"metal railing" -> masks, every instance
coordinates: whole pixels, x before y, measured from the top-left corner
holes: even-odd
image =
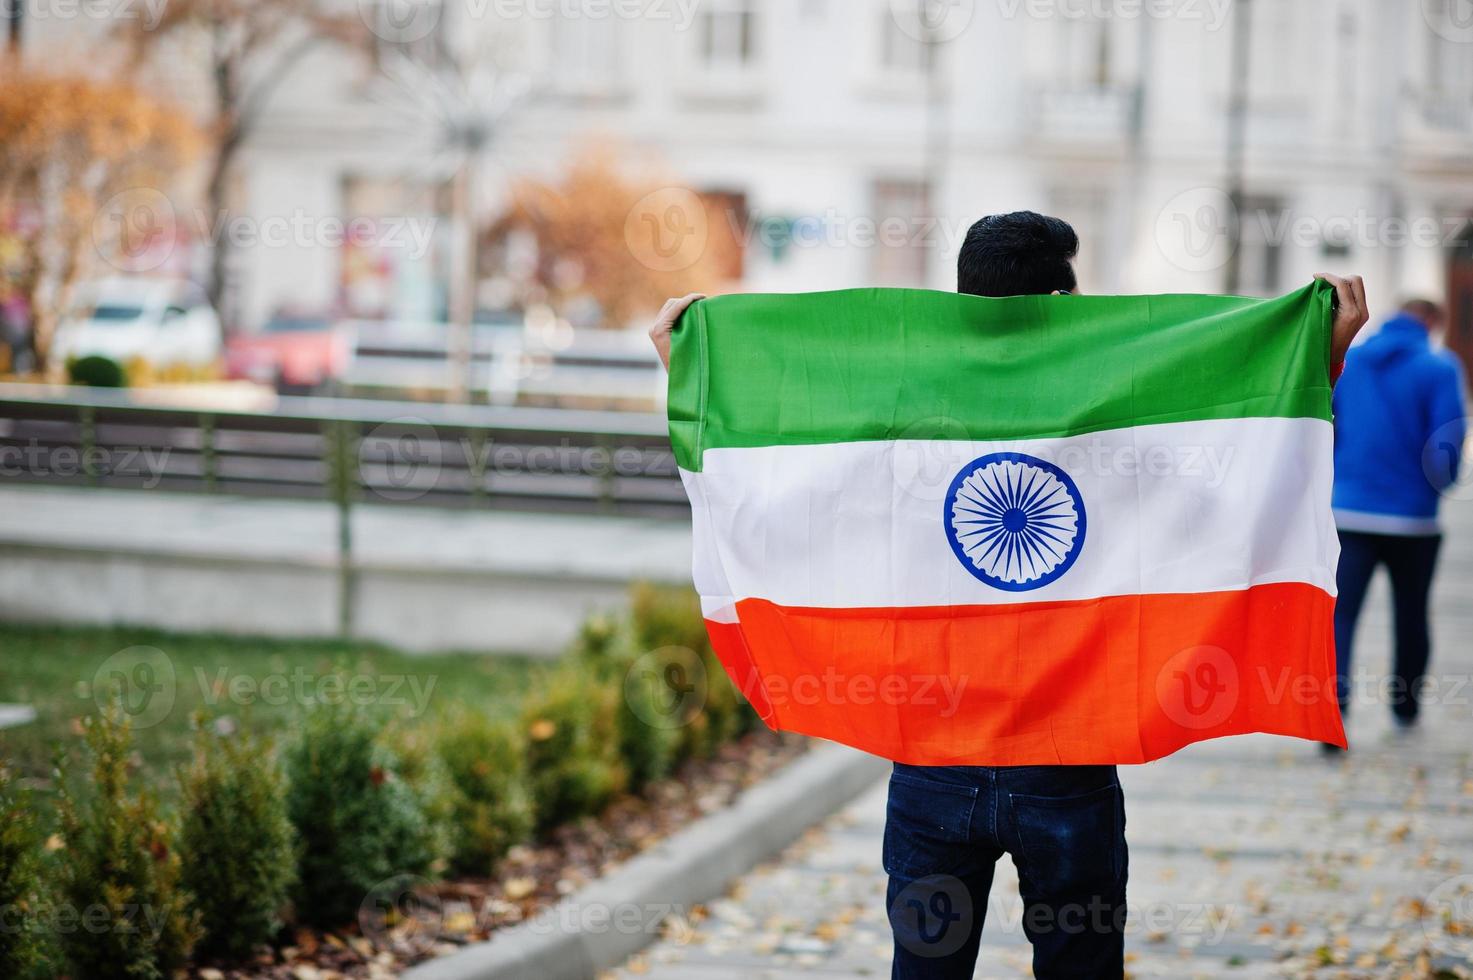
[[[0,384],[0,481],[324,499],[334,503],[337,535],[337,616],[340,635],[352,636],[358,576],[351,511],[360,502],[686,517],[689,512],[663,418],[651,414],[280,397],[270,411],[159,402],[163,390],[137,392]]]
[[[550,408],[497,407],[346,399],[281,397],[268,409],[165,402],[162,390],[127,391],[0,384],[0,481],[444,506],[608,513],[681,517],[688,513],[663,418],[653,414]]]

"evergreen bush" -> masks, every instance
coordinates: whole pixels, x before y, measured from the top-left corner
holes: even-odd
[[[126,369],[117,360],[99,355],[88,355],[69,362],[67,366],[69,378],[73,384],[96,387],[119,388],[128,387],[128,375]]]
[[[496,862],[513,846],[529,838],[535,818],[526,772],[526,749],[513,726],[489,720],[484,715],[465,711],[446,721],[440,731],[439,750],[452,786],[451,820],[455,832],[450,864],[458,874],[489,876]]]
[[[90,978],[125,978],[147,980],[167,977],[184,964],[200,932],[198,917],[190,908],[190,897],[181,886],[180,864],[172,828],[160,815],[155,799],[148,792],[130,793],[131,731],[120,700],[115,697],[101,714],[84,721],[85,741],[90,769],[84,778],[66,765],[60,779],[59,815],[62,846],[58,851],[57,926],[59,944],[75,975]]]
[[[318,705],[308,710],[300,736],[286,753],[288,814],[297,834],[300,849],[294,907],[299,920],[307,924],[333,929],[353,920],[362,902],[377,889],[393,887],[392,882],[430,873],[439,856],[436,835],[422,799],[401,773],[399,757],[379,738],[379,727],[363,711],[347,705]]]
[[[242,735],[220,736],[200,726],[191,763],[180,771],[182,822],[179,842],[185,887],[191,892],[204,929],[197,956],[227,960],[244,959],[260,944],[269,943],[280,927],[296,868],[295,837],[287,812],[286,781],[269,743]]]
[[[0,977],[23,977],[31,975],[41,964],[44,945],[39,919],[43,901],[41,865],[41,837],[30,796],[18,788],[9,769],[0,764]]]
[[[619,695],[614,686],[573,667],[557,670],[525,703],[522,716],[527,745],[527,766],[538,830],[542,832],[562,823],[597,813],[627,784],[627,774],[618,755],[616,714]]]

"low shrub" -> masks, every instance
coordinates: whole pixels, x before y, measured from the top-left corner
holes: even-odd
[[[632,589],[630,595],[630,621],[633,643],[642,650],[652,650],[664,647],[685,647],[698,652],[708,648],[709,642],[698,595],[688,587],[661,586],[648,583],[638,583]]]
[[[595,616],[585,624],[574,647],[575,661],[587,674],[617,693],[615,724],[618,751],[628,777],[628,788],[639,793],[650,783],[667,775],[673,769],[681,736],[679,728],[687,717],[671,717],[671,706],[681,693],[670,689],[665,659],[658,655],[641,654],[633,645],[629,632],[613,620]]]
[[[75,975],[91,978],[164,978],[183,965],[200,932],[198,917],[189,908],[190,897],[180,885],[180,863],[171,826],[162,819],[151,793],[130,793],[129,764],[132,734],[120,701],[116,697],[100,715],[84,721],[89,773],[79,778],[68,762],[63,769],[58,807],[62,847],[57,851],[58,911],[77,918],[80,928],[60,930],[59,943]]]
[[[426,813],[425,802],[402,775],[399,757],[379,738],[379,727],[360,710],[348,705],[318,705],[307,712],[300,736],[286,752],[288,813],[300,843],[295,905],[298,918],[307,924],[330,928],[352,921],[364,899],[378,888],[431,872],[439,857],[437,835]]]
[[[441,727],[438,741],[440,756],[449,775],[454,845],[451,852],[451,866],[458,874],[488,876],[496,863],[513,846],[527,839],[534,827],[535,815],[527,780],[525,745],[512,725],[492,721],[481,714],[465,711],[447,720]]]
[[[573,644],[572,651],[577,659],[603,670],[611,670],[616,662],[630,649],[627,630],[620,620],[604,614],[595,614],[584,621]]]
[[[68,362],[67,366],[69,378],[72,384],[110,388],[128,387],[128,373],[121,363],[111,358],[99,355],[88,355]]]
[[[683,696],[669,687],[669,679],[659,664],[650,665],[631,661],[630,669],[619,678],[622,682],[616,717],[618,749],[628,774],[629,789],[641,793],[649,784],[670,774],[677,762],[685,715],[672,713],[672,700]]]
[[[380,737],[397,759],[399,775],[416,797],[426,822],[430,836],[430,848],[435,856],[431,864],[431,871],[441,873],[454,846],[454,788],[447,769],[439,755],[436,734],[430,725],[414,725],[395,724],[384,731]]]
[[[0,924],[0,977],[14,978],[30,976],[39,967],[43,956],[44,940],[38,919],[43,899],[40,855],[41,837],[30,796],[15,785],[14,777],[5,766],[0,765],[0,910],[6,917]]]
[[[552,674],[524,705],[522,717],[527,746],[527,766],[538,830],[543,831],[559,824],[599,812],[610,799],[627,785],[627,774],[618,755],[616,715],[619,695],[614,687],[572,665]]]
[[[269,743],[242,735],[222,736],[200,726],[191,763],[180,771],[182,822],[179,843],[185,887],[192,893],[204,932],[195,954],[204,957],[237,960],[248,956],[256,946],[269,942],[281,926],[281,914],[288,900],[296,866],[295,837],[287,812],[285,779]]]
[[[710,757],[726,742],[752,731],[761,724],[760,719],[733,684],[711,648],[698,597],[690,588],[657,586],[646,583],[635,586],[631,594],[631,622],[634,642],[647,650],[669,647],[683,647],[693,651],[701,660],[706,687],[703,706],[682,728],[676,751],[677,760]]]

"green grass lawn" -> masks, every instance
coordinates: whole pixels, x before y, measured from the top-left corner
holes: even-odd
[[[0,702],[28,703],[38,711],[35,723],[0,731],[0,755],[18,774],[47,785],[56,748],[78,748],[80,719],[97,711],[97,701],[113,689],[120,693],[133,722],[141,776],[170,798],[176,765],[188,758],[192,717],[199,711],[258,733],[288,736],[308,703],[315,699],[348,698],[375,712],[415,725],[459,706],[501,715],[513,713],[536,668],[532,659],[464,654],[413,656],[367,642],[271,639],[170,633],[134,628],[81,628],[0,624]]]

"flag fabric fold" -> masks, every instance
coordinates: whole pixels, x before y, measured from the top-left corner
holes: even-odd
[[[729,296],[703,301],[690,308],[673,334],[669,402],[670,436],[692,506],[695,579],[715,653],[769,726],[829,738],[905,763],[997,765],[1132,763],[1158,758],[1195,741],[1254,731],[1345,744],[1335,692],[1332,617],[1338,543],[1330,512],[1332,431],[1328,355],[1332,289],[1318,283],[1276,300],[1194,296],[983,298],[927,291],[869,289],[816,294]]]

